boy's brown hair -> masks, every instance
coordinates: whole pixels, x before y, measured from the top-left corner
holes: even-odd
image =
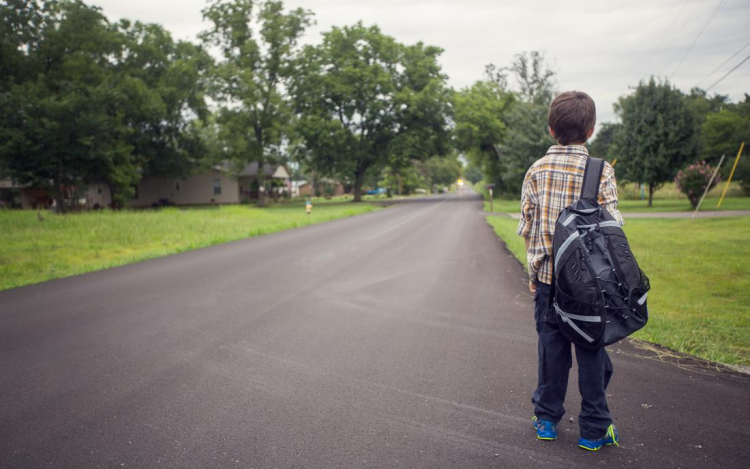
[[[550,105],[548,119],[549,127],[553,130],[556,141],[563,146],[571,143],[586,142],[588,133],[594,126],[596,122],[596,110],[594,101],[588,94],[578,91],[568,91],[556,96]]]

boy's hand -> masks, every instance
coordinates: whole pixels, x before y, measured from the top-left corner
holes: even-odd
[[[532,294],[534,294],[535,293],[537,289],[537,284],[530,280],[529,283],[529,289]]]

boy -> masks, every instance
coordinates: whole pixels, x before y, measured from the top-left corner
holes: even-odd
[[[529,289],[535,296],[535,317],[538,336],[538,386],[531,399],[535,407],[534,426],[540,440],[555,440],[557,436],[557,425],[566,411],[563,405],[567,388],[569,371],[572,364],[571,345],[558,328],[558,319],[552,307],[551,288],[553,268],[551,254],[555,222],[560,212],[579,198],[588,154],[585,144],[594,132],[596,113],[594,102],[585,92],[571,91],[558,95],[550,105],[548,120],[550,134],[558,144],[550,147],[545,156],[535,162],[528,171],[523,184],[521,206],[522,214],[517,233],[525,238],[529,275]],[[594,451],[605,445],[617,445],[619,436],[612,422],[606,400],[606,389],[613,371],[612,364],[604,348],[592,350],[576,346],[576,356],[579,367],[579,388],[582,400],[579,418],[580,438],[578,444],[581,448]],[[599,204],[609,210],[620,224],[624,223],[617,207],[616,182],[613,167],[605,161],[599,191]]]

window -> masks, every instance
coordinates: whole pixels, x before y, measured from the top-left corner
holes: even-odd
[[[221,195],[221,178],[217,178],[213,180],[213,191],[214,195]]]
[[[180,191],[181,189],[181,184],[179,180],[176,180],[175,183],[175,191]]]

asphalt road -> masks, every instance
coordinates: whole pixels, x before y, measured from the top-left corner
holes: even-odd
[[[530,421],[530,396],[536,382],[536,348],[532,299],[525,289],[525,273],[488,227],[475,194],[401,203],[379,212],[51,282],[0,292],[0,468],[359,468],[506,468],[543,467],[724,468],[747,467],[750,456],[750,377],[688,360],[658,360],[659,355],[622,342],[612,348],[615,372],[610,388],[610,406],[623,439],[620,447],[589,454],[577,448],[577,412],[579,402],[573,369],[566,416],[557,442],[537,442]]]

